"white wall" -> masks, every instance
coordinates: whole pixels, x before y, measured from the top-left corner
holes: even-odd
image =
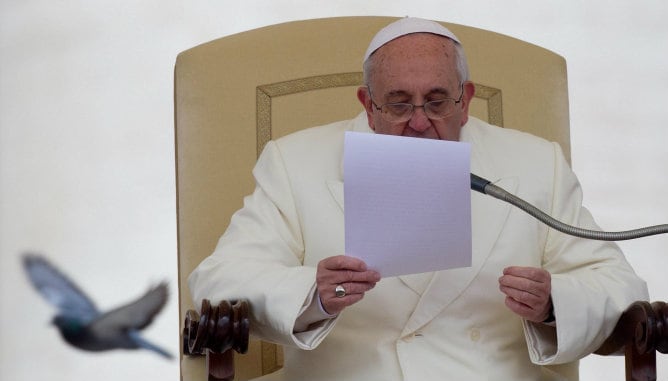
[[[176,296],[176,246],[172,93],[172,71],[176,54],[194,45],[229,34],[269,24],[299,19],[348,15],[420,16],[490,29],[538,44],[565,56],[568,60],[573,162],[585,190],[586,202],[604,228],[614,230],[668,222],[667,180],[668,158],[668,119],[666,95],[668,84],[667,26],[668,8],[666,1],[614,2],[600,0],[551,2],[414,0],[401,2],[340,0],[335,2],[307,0],[181,1],[171,0],[129,1],[1,0],[0,5],[0,314],[0,380],[49,379],[53,380],[110,379],[178,379],[178,364],[144,352],[94,355],[73,350],[63,344],[48,323],[53,311],[30,289],[19,266],[18,253],[27,249],[43,251],[64,269],[105,309],[139,295],[151,284],[167,278]],[[668,300],[668,235],[621,243],[638,272],[647,279],[652,299]],[[175,296],[144,336],[178,354],[178,315]],[[623,380],[623,359],[591,356],[582,362],[582,380]],[[668,356],[662,356],[658,367],[666,378]]]

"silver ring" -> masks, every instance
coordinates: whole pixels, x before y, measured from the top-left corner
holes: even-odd
[[[345,296],[346,296],[346,291],[344,287],[340,284],[338,285],[337,285],[335,289],[335,293],[336,297],[341,298]]]

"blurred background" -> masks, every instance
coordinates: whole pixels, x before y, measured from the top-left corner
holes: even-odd
[[[151,285],[167,279],[173,293],[168,305],[143,335],[178,356],[178,334],[175,185],[173,135],[173,66],[178,52],[212,39],[271,24],[301,19],[352,15],[417,16],[473,26],[506,34],[548,48],[567,58],[573,165],[585,189],[585,202],[605,230],[618,230],[668,222],[667,178],[668,166],[668,53],[668,2],[656,0],[636,2],[594,0],[538,1],[366,0],[315,1],[311,0],[178,1],[78,0],[0,0],[0,380],[179,379],[178,361],[167,361],[149,352],[114,351],[100,356],[68,348],[49,324],[53,311],[30,287],[20,266],[19,254],[26,250],[42,252],[72,277],[105,310],[141,295]],[[620,243],[637,272],[647,280],[652,300],[668,300],[668,235]],[[581,380],[624,380],[624,358],[590,356],[581,363]],[[660,379],[668,376],[668,355],[659,357]]]

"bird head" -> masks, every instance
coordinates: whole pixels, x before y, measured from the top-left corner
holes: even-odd
[[[56,315],[52,320],[52,324],[59,328],[62,333],[68,335],[68,334],[75,335],[82,332],[85,328],[85,323],[81,320],[73,316],[65,315]]]

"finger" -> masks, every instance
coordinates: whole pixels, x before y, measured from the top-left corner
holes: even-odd
[[[502,286],[501,285],[500,289],[503,293],[514,300],[519,303],[527,306],[530,308],[540,308],[545,302],[546,298],[540,297],[533,294],[529,292],[508,287]]]
[[[364,270],[362,271],[344,268],[340,268],[339,266],[331,266],[331,262],[325,262],[328,260],[323,260],[318,265],[316,272],[316,278],[318,283],[324,283],[337,284],[347,282],[378,282],[380,279],[380,275],[378,272],[371,270]],[[334,263],[340,259],[333,259]]]
[[[549,311],[551,307],[551,299],[549,293],[539,296],[537,296],[529,292],[500,285],[500,290],[507,295],[505,303],[512,311],[526,319],[536,322],[544,321],[549,315]]]
[[[374,284],[380,281],[380,276],[376,271],[354,272],[350,272],[347,270],[334,271],[317,269],[316,274],[316,282],[319,286],[326,287],[346,283],[367,283]]]
[[[338,286],[344,287],[345,292],[345,296],[342,297],[359,294],[363,294],[369,291],[375,287],[375,283],[363,282],[354,282],[352,283],[343,283],[335,285],[331,284],[322,285],[318,285],[318,291],[321,297],[321,302],[323,299],[342,298],[336,295],[336,290]]]
[[[551,274],[547,271],[541,268],[529,267],[512,266],[504,269],[502,277],[499,278],[499,283],[506,286],[528,291],[536,295],[541,296],[551,293]]]
[[[357,258],[342,255],[324,258],[318,263],[317,270],[317,278],[319,283],[324,282],[336,283],[351,282],[376,282],[380,280],[380,275],[375,271],[371,270],[367,270],[366,265],[363,261]]]
[[[341,282],[360,283],[372,283],[374,284],[380,281],[380,277],[379,273],[375,271],[370,270],[363,272],[352,272],[346,273],[345,277],[339,281]]]
[[[359,294],[363,294],[369,291],[375,287],[375,283],[363,282],[349,282],[345,283],[338,284],[343,287],[346,293],[346,296],[350,295]],[[336,288],[334,286],[334,291]],[[335,296],[335,291],[334,294]]]
[[[338,285],[344,288],[345,292],[344,296],[336,296],[336,287],[331,287],[330,285],[331,292],[325,291],[323,292],[319,290],[321,302],[325,311],[331,314],[337,314],[346,307],[356,303],[364,297],[364,294],[375,286],[375,284],[363,283],[346,283]]]
[[[499,280],[499,284],[504,287],[516,289],[516,290],[530,293],[538,297],[543,297],[550,293],[550,286],[548,283],[544,283],[538,282],[525,278],[508,275],[503,275]]]
[[[551,304],[549,301],[546,305],[539,309],[528,306],[508,296],[505,300],[505,305],[512,311],[523,318],[535,322],[543,322],[550,316]]]
[[[511,266],[503,269],[503,274],[527,279],[533,280],[537,282],[545,283],[550,282],[551,277],[549,272],[541,268],[531,267]]]
[[[367,270],[367,267],[364,261],[358,258],[350,256],[342,255],[337,256],[329,257],[321,261],[320,264],[322,264],[325,269],[332,270],[348,270],[362,272]]]
[[[537,311],[531,308],[524,304],[517,301],[510,297],[506,297],[505,301],[505,305],[513,312],[523,318],[533,321],[537,321]]]

